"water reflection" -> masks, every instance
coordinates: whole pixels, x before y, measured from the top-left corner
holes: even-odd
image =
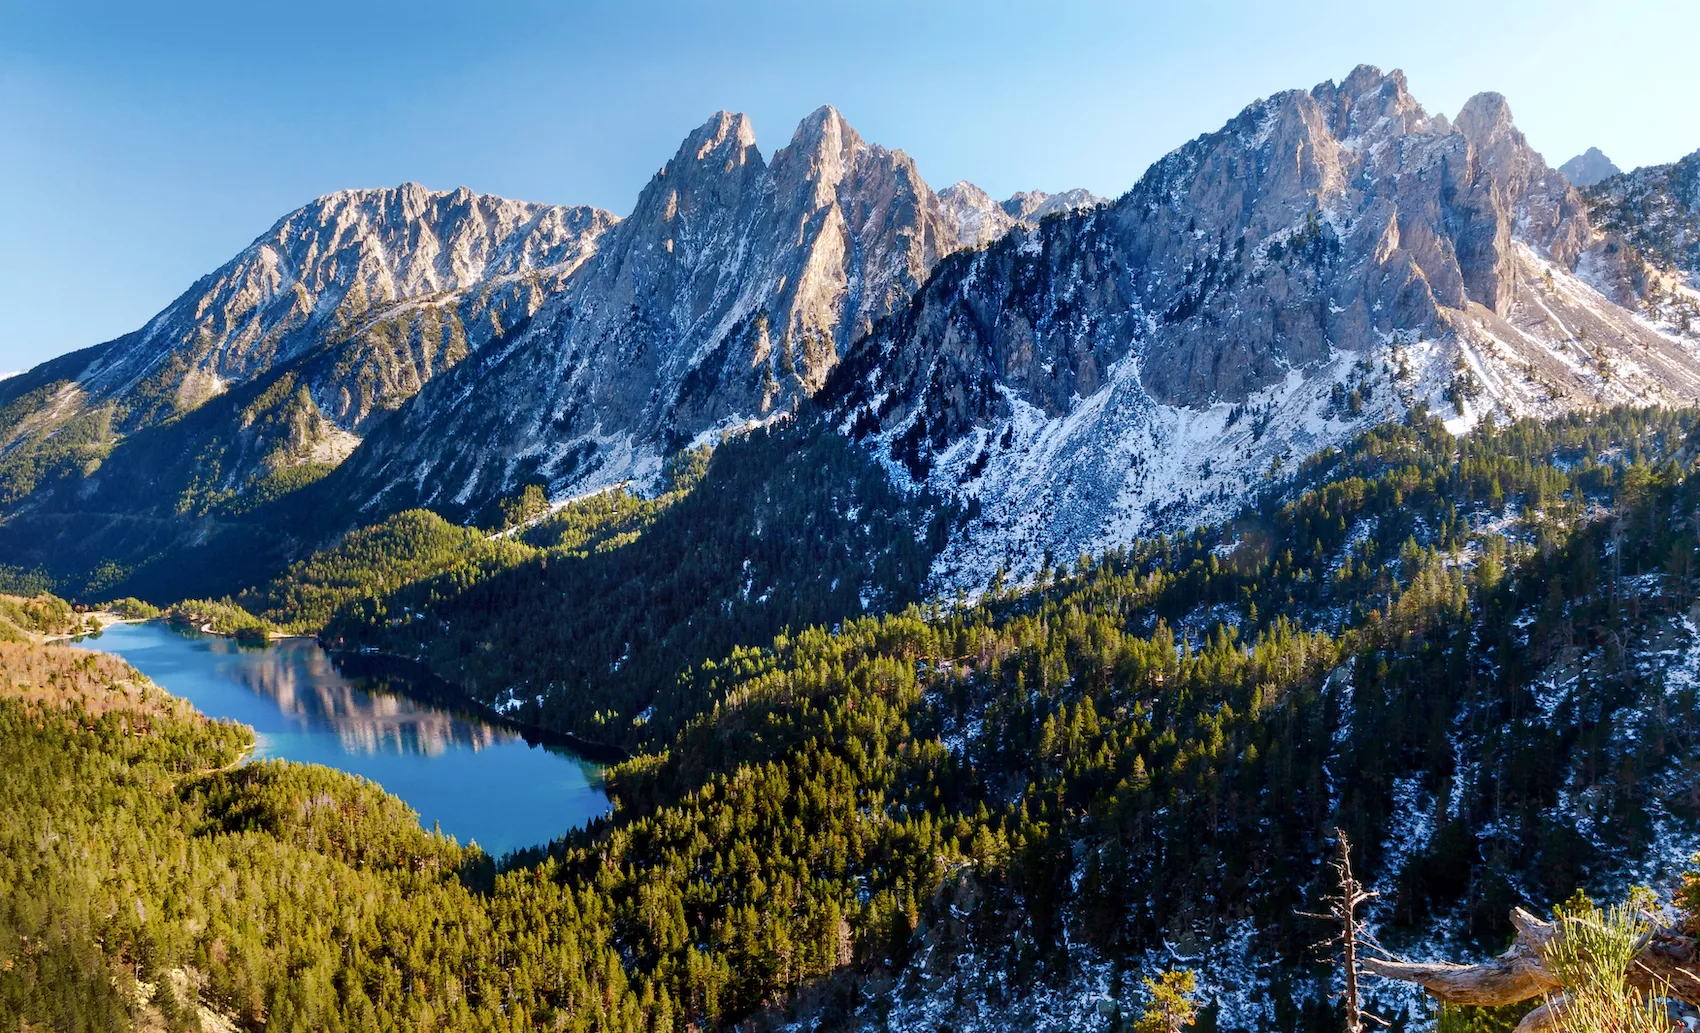
[[[340,670],[334,659],[311,640],[288,640],[260,648],[151,623],[114,626],[80,644],[118,654],[166,689],[191,701],[203,714],[248,723],[257,733],[256,755],[323,764],[368,777],[411,804],[428,828],[434,821],[462,841],[475,840],[492,855],[548,841],[608,810],[599,767],[563,748],[530,746],[516,731],[400,694],[396,689],[412,687],[396,676],[355,676]]]
[[[346,677],[329,654],[308,640],[288,640],[259,650],[220,639],[210,645],[210,652],[242,653],[242,662],[233,666],[232,676],[252,691],[275,702],[280,712],[307,727],[333,728],[346,752],[371,754],[382,752],[417,753],[436,757],[455,747],[478,750],[520,739],[518,733],[409,699],[388,679]]]

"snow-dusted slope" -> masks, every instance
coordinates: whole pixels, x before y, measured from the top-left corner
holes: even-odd
[[[1460,430],[1486,415],[1540,415],[1580,406],[1690,401],[1700,396],[1698,343],[1674,324],[1639,311],[1622,247],[1592,227],[1579,194],[1527,145],[1498,94],[1478,95],[1452,120],[1427,114],[1408,93],[1402,75],[1361,67],[1344,80],[1255,102],[1225,127],[1171,152],[1113,205],[1015,230],[987,249],[944,262],[913,306],[846,357],[827,393],[846,431],[870,439],[897,477],[979,501],[979,515],[942,556],[934,572],[942,584],[983,585],[1000,568],[1029,575],[1045,561],[1102,551],[1142,535],[1226,516],[1267,476],[1419,402],[1451,416]]]
[[[644,189],[632,214],[604,239],[596,255],[521,333],[430,387],[362,449],[348,475],[385,504],[477,505],[529,480],[545,481],[557,495],[655,473],[664,454],[723,428],[770,419],[817,389],[850,341],[902,306],[940,256],[956,249],[955,234],[908,156],[866,142],[829,106],[803,120],[789,144],[764,162],[747,117],[722,112],[697,129]]]

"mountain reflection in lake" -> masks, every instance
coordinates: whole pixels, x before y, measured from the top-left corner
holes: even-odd
[[[395,678],[351,677],[338,670],[330,655],[309,639],[284,640],[265,647],[239,646],[234,640],[196,634],[155,622],[115,626],[78,644],[119,655],[167,690],[187,699],[206,715],[247,723],[257,732],[256,755],[326,765],[373,779],[418,811],[426,828],[434,822],[463,842],[474,840],[494,856],[555,838],[609,810],[599,768],[561,747],[529,745],[517,732],[386,690],[406,684]]]

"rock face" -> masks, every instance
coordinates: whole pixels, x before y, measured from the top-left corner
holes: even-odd
[[[940,257],[957,248],[955,231],[908,155],[867,143],[829,106],[804,118],[789,143],[764,162],[747,117],[721,112],[693,133],[641,193],[633,212],[603,239],[596,254],[526,327],[430,387],[367,443],[346,473],[364,486],[378,485],[384,507],[421,503],[456,508],[538,481],[558,495],[654,474],[668,452],[725,428],[773,418],[816,390],[853,340],[902,307]]]
[[[1672,164],[1640,168],[1632,172],[1612,176],[1589,188],[1585,194],[1592,219],[1601,228],[1618,235],[1647,260],[1660,267],[1684,273],[1689,287],[1700,287],[1700,150]]]
[[[938,192],[939,202],[961,245],[968,248],[982,247],[1000,238],[1017,226],[1032,228],[1047,216],[1097,206],[1103,200],[1083,189],[1075,189],[1056,194],[1048,194],[1040,191],[1018,192],[1006,201],[998,202],[977,186],[967,181],[961,181]]]
[[[1270,471],[1419,402],[1454,414],[1461,429],[1486,413],[1537,414],[1576,404],[1693,399],[1700,391],[1693,342],[1657,333],[1596,288],[1622,258],[1591,226],[1581,196],[1530,149],[1498,94],[1479,94],[1452,120],[1427,114],[1407,92],[1403,75],[1360,66],[1346,80],[1255,102],[1221,130],[1188,143],[1155,164],[1129,193],[1110,205],[1012,231],[985,250],[947,259],[911,306],[845,358],[825,396],[847,431],[872,440],[897,476],[980,501],[980,516],[934,570],[944,583],[983,585],[998,567],[1030,573],[1046,554],[1068,559],[1162,529],[1225,515]]]
[[[1559,171],[1565,175],[1571,183],[1579,188],[1590,187],[1608,178],[1619,174],[1621,170],[1602,152],[1596,147],[1590,147],[1587,151],[1574,157],[1559,167]]]

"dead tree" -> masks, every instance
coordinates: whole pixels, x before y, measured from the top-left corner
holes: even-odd
[[[1518,937],[1509,949],[1491,961],[1475,964],[1395,962],[1371,958],[1363,960],[1363,969],[1378,976],[1419,984],[1444,1003],[1474,1006],[1498,1006],[1545,998],[1545,1003],[1526,1014],[1516,1033],[1539,1033],[1555,1026],[1563,1008],[1560,983],[1545,961],[1547,951],[1556,939],[1565,935],[1565,923],[1545,922],[1519,907],[1510,913]],[[1695,939],[1676,928],[1662,927],[1651,932],[1631,963],[1626,978],[1631,988],[1700,1006],[1700,958]]]
[[[1343,830],[1336,828],[1337,852],[1335,859],[1330,862],[1336,876],[1336,891],[1322,897],[1329,910],[1325,914],[1299,913],[1303,916],[1331,922],[1339,926],[1340,933],[1316,945],[1318,949],[1339,946],[1345,986],[1343,997],[1346,1021],[1346,1033],[1363,1033],[1365,1018],[1384,1026],[1386,1021],[1362,1012],[1359,985],[1359,947],[1364,938],[1357,908],[1377,895],[1373,892],[1366,890],[1353,874],[1350,863],[1348,839]]]

